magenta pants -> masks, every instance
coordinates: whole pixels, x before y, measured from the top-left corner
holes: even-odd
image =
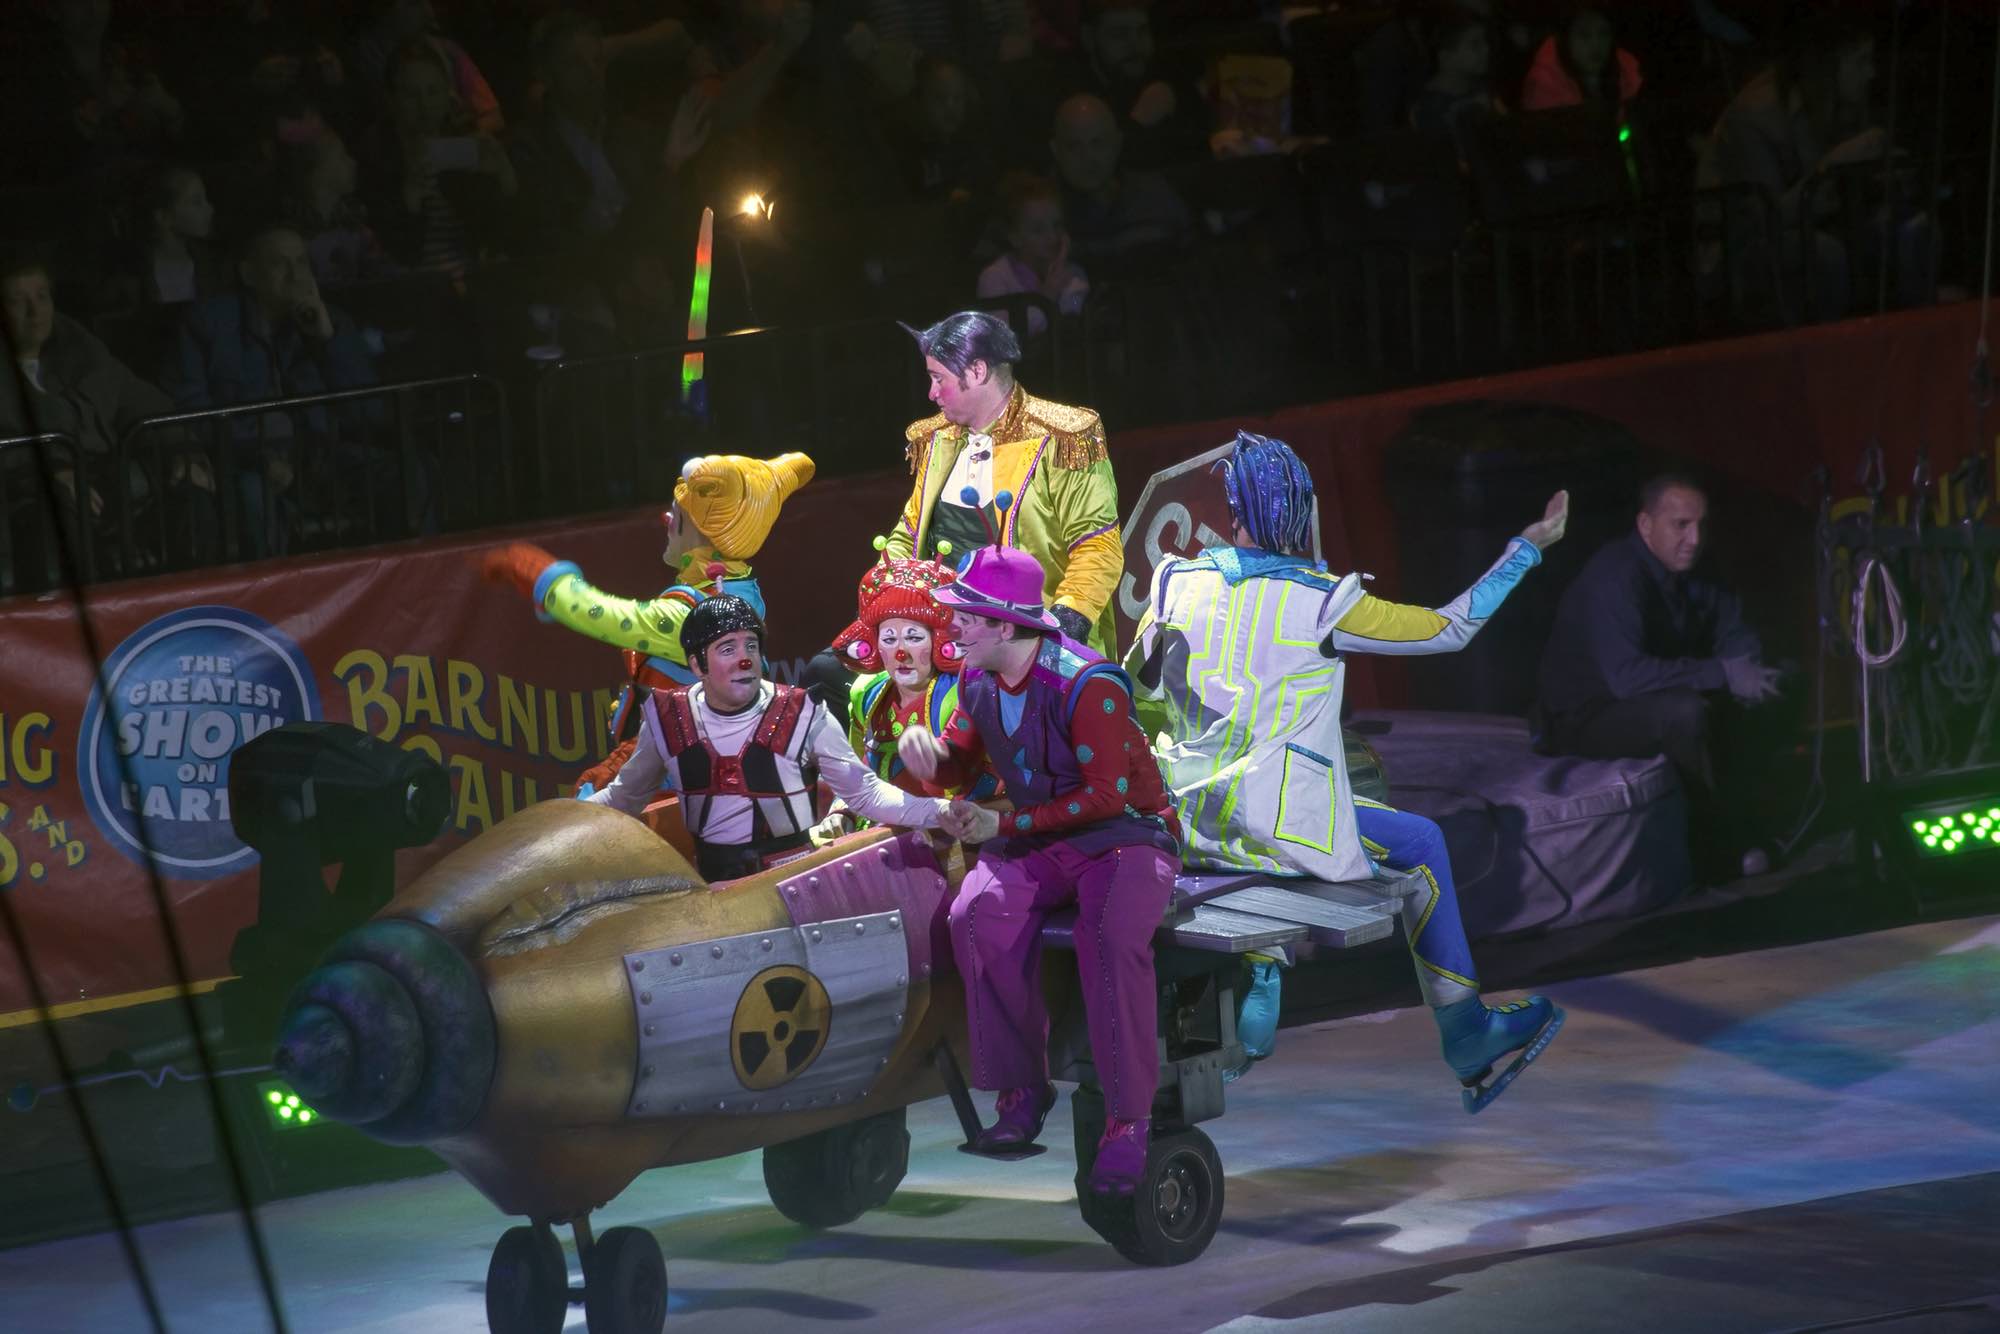
[[[1015,852],[1022,844],[989,844],[976,867],[967,874],[949,912],[954,954],[966,987],[973,1084],[992,1090],[1038,1085],[1048,1080],[1049,1021],[1040,984],[1041,927],[1051,910],[1076,905],[1075,951],[1094,1062],[1111,1117],[1133,1120],[1149,1116],[1158,1078],[1156,983],[1151,942],[1169,901],[1178,867],[1172,858],[1151,847],[1125,845],[1091,856],[1058,841],[1033,851]]]

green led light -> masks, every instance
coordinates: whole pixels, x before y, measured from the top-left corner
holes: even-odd
[[[279,1091],[274,1089],[267,1091],[266,1095],[267,1101],[274,1105],[283,1103],[284,1095]]]
[[[301,1104],[299,1097],[295,1094],[286,1096],[285,1105],[294,1109],[298,1108]]]
[[[1989,808],[1987,813],[1989,817],[2000,822],[2000,807]]]
[[[1936,848],[1939,842],[1939,837],[1935,834],[1926,834],[1923,839],[1924,844],[1928,847]]]
[[[1621,126],[1618,135],[1618,140],[1621,144],[1629,142],[1632,136],[1632,132],[1630,126]]]
[[[293,1108],[289,1106],[279,1106],[278,1113],[281,1119],[290,1120],[294,1117],[295,1113]]]
[[[1926,821],[1922,820],[1913,821],[1912,827],[1913,831],[1921,835],[1927,832],[1929,827]]]
[[[1949,829],[1954,826],[1955,821],[1953,815],[1946,815],[1940,818],[1939,824],[1941,828]]]
[[[298,1116],[298,1120],[300,1124],[308,1124],[314,1119],[315,1114],[310,1108],[300,1109]]]

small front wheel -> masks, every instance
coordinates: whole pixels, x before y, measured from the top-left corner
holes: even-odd
[[[545,1227],[518,1226],[507,1230],[496,1245],[489,1263],[485,1289],[486,1312],[490,1334],[559,1334],[566,1320],[568,1301],[568,1273],[562,1250],[552,1231]]]
[[[666,1318],[668,1294],[667,1272],[661,1248],[651,1233],[637,1227],[615,1227],[604,1232],[592,1245],[585,1266],[584,1303],[589,1334],[661,1334]]]

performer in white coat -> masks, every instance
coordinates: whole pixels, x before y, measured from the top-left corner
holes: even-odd
[[[1440,1025],[1446,1058],[1465,1087],[1467,1110],[1482,1109],[1554,1037],[1563,1013],[1541,996],[1495,1008],[1481,1002],[1441,832],[1433,821],[1352,796],[1339,723],[1346,653],[1446,653],[1463,647],[1565,529],[1567,493],[1553,497],[1542,520],[1529,526],[1467,592],[1438,609],[1388,602],[1363,591],[1361,575],[1333,575],[1309,554],[1314,491],[1304,463],[1285,444],[1243,431],[1222,470],[1235,527],[1233,545],[1210,548],[1197,558],[1162,562],[1129,659],[1142,724],[1149,730],[1182,825],[1186,864],[1334,880],[1368,879],[1377,864],[1422,875],[1427,888],[1405,900],[1404,919],[1419,981]],[[1494,1061],[1515,1050],[1524,1053],[1500,1078],[1486,1084]]]

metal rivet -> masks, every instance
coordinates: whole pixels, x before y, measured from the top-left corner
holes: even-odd
[[[640,1000],[642,1005],[650,1005],[653,999],[651,991],[641,991]]]
[[[676,952],[670,955],[670,963],[677,966],[683,962],[681,953]]]
[[[787,886],[785,890],[786,894],[791,896],[796,897],[798,891],[796,886]]]
[[[718,1111],[726,1110],[727,1106],[726,1101],[719,1100],[716,1105]]]
[[[878,1060],[878,1069],[887,1067],[888,1062],[888,1058],[885,1057]]]
[[[922,975],[927,977],[931,974],[932,966],[929,962],[923,964],[921,969]]]
[[[712,947],[711,952],[712,958],[720,960],[724,954],[723,946],[717,945]]]
[[[816,888],[819,883],[819,878],[816,876],[811,876],[808,880],[808,886]]]
[[[769,951],[774,947],[770,938],[763,938],[760,942],[761,948],[765,951]]]
[[[904,1023],[905,1015],[900,1012],[895,1015],[894,1023],[900,1027]]]
[[[636,973],[644,971],[645,964],[643,960],[634,960],[631,965],[632,971]]]
[[[654,1036],[656,1031],[656,1025],[650,1023],[645,1025],[643,1031],[645,1036],[650,1037]]]
[[[893,929],[900,929],[900,918],[892,915],[889,920],[889,926]]]
[[[780,1109],[783,1110],[789,1110],[791,1104],[789,1100],[781,1100]]]
[[[906,975],[899,975],[897,979],[896,984],[899,988],[907,986],[908,980]]]
[[[854,922],[854,930],[857,935],[865,934],[865,924],[861,921]]]
[[[821,933],[819,929],[815,928],[809,932],[809,937],[812,942],[819,942],[821,939]]]

